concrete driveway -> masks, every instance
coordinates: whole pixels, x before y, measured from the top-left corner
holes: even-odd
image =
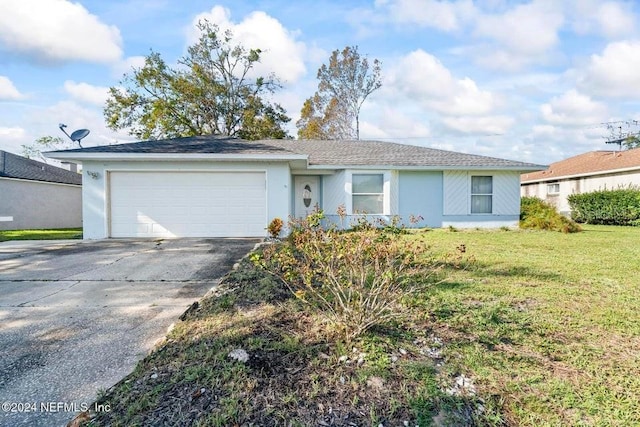
[[[218,283],[221,277],[258,242],[254,239],[179,239],[175,240],[133,240],[14,242],[0,242],[0,426],[41,425],[53,426],[65,424],[94,400],[98,391],[107,389],[129,373],[186,309]]]

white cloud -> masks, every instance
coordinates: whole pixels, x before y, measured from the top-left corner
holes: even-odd
[[[38,61],[47,62],[60,62],[74,60],[105,63],[117,61],[122,55],[120,31],[115,27],[105,24],[96,16],[87,11],[81,4],[63,0],[1,0],[0,5],[0,44],[5,50],[28,56]]]
[[[35,106],[27,110],[23,117],[11,119],[13,123],[7,124],[5,128],[0,125],[0,141],[2,141],[2,149],[18,154],[22,151],[21,146],[31,144],[40,137],[49,135],[61,137],[73,145],[70,140],[58,129],[58,123],[65,123],[69,134],[78,129],[90,129],[90,134],[82,140],[82,147],[112,144],[118,142],[131,142],[135,139],[124,131],[114,132],[106,127],[101,108],[80,104],[72,100],[66,100],[47,105],[43,107]]]
[[[514,118],[502,115],[497,116],[469,117],[446,117],[442,118],[442,123],[450,129],[464,134],[500,135],[506,133],[513,124]]]
[[[546,124],[541,124],[539,125],[534,125],[532,128],[532,135],[540,137],[548,137],[552,136],[557,133],[557,129],[555,126]]]
[[[574,126],[578,125],[586,125],[605,122],[608,118],[608,112],[607,108],[604,104],[594,101],[589,97],[578,92],[574,88],[560,96],[553,97],[550,102],[542,105],[541,110],[543,117],[547,122],[558,125]]]
[[[360,139],[365,140],[375,140],[387,138],[389,137],[389,129],[384,128],[381,124],[377,122],[373,123],[366,121],[360,121]]]
[[[471,0],[446,1],[434,0],[392,0],[390,1],[376,1],[376,6],[381,9],[396,22],[402,24],[416,24],[420,26],[434,28],[444,31],[452,31],[461,29],[464,23],[470,19],[476,13],[474,5]]]
[[[90,134],[82,140],[83,147],[111,144],[118,141],[122,142],[134,140],[132,137],[123,132],[114,132],[106,127],[101,108],[82,105],[74,101],[61,101],[47,107],[39,112],[38,117],[31,117],[31,133],[40,132],[36,137],[44,135],[56,135],[65,138],[57,128],[57,123],[65,123],[67,126],[67,131],[70,133],[78,129],[90,129]]]
[[[406,106],[395,106],[390,103],[384,103],[381,105],[370,104],[367,109],[366,114],[361,117],[361,138],[366,139],[372,139],[381,138],[385,139],[394,138],[425,138],[431,136],[431,130],[428,122],[424,117],[420,118],[420,113],[417,113]]]
[[[304,61],[306,50],[305,44],[296,40],[298,34],[288,30],[276,19],[261,11],[254,11],[238,23],[231,22],[231,15],[229,10],[220,6],[215,6],[208,12],[197,15],[194,19],[188,33],[190,43],[195,42],[199,36],[196,26],[198,22],[205,19],[214,24],[218,25],[222,31],[231,30],[233,34],[232,43],[240,43],[247,48],[258,48],[262,50],[261,61],[256,65],[254,70],[256,74],[261,75],[272,73],[287,83],[297,82],[306,72]]]
[[[478,15],[475,24],[474,35],[482,39],[487,39],[497,43],[499,45],[477,50],[479,64],[492,68],[507,70],[517,70],[528,64],[542,61],[549,52],[557,45],[559,40],[558,33],[564,22],[564,16],[557,3],[540,0],[535,0],[530,3],[520,4],[501,14],[484,14]]]
[[[434,128],[440,131],[435,133],[441,136],[445,134],[470,135],[503,134],[514,124],[514,118],[495,113],[502,105],[502,99],[489,91],[479,88],[475,81],[468,77],[458,78],[434,56],[421,50],[416,50],[394,61],[395,65],[386,76],[380,95],[388,105],[398,105],[391,110],[386,109],[379,119],[384,122],[384,129],[393,129],[389,137],[432,137]]]
[[[640,52],[640,41],[621,41],[608,44],[602,53],[592,55],[589,62],[584,70],[578,71],[578,86],[584,92],[601,96],[620,97],[635,97],[640,96]]]
[[[603,2],[598,0],[575,0],[568,6],[572,12],[574,19],[572,27],[575,32],[582,35],[590,33],[596,33],[610,39],[625,38],[637,33],[636,23],[637,17],[633,10],[631,3],[623,3],[612,1]]]
[[[618,3],[608,2],[601,5],[596,15],[599,26],[603,35],[610,38],[614,38],[628,35],[635,32],[636,23],[632,12],[624,5]]]
[[[138,69],[143,67],[145,63],[146,57],[142,56],[133,56],[122,59],[112,66],[112,70],[115,77],[119,78],[126,74],[130,74],[134,69]]]
[[[394,68],[390,71],[383,87],[388,92],[400,91],[405,96],[439,113],[450,115],[484,115],[489,113],[496,107],[496,99],[491,92],[479,89],[476,83],[469,78],[457,79],[450,72],[436,57],[421,50],[415,50],[399,60]]]
[[[64,82],[64,89],[72,98],[81,102],[87,103],[102,107],[105,103],[108,96],[108,92],[109,88],[100,86],[91,85],[83,82],[79,83],[69,80]]]
[[[604,132],[602,129],[586,128],[581,128],[543,124],[533,125],[530,130],[520,140],[522,144],[530,147],[535,154],[534,161],[540,163],[549,163],[563,159],[582,153],[589,151],[606,149],[611,147],[604,145]]]
[[[19,127],[0,127],[0,137],[4,140],[8,139],[11,140],[18,140],[24,137],[26,132],[23,128]]]
[[[18,100],[24,98],[24,95],[20,93],[13,83],[8,77],[4,76],[0,76],[0,101],[5,100]]]
[[[481,37],[485,37],[496,41],[513,52],[525,54],[536,54],[543,53],[557,44],[558,40],[558,31],[564,21],[562,13],[552,6],[553,3],[543,2],[539,0],[526,4],[521,4],[500,15],[485,15],[479,16],[476,23],[475,34]]]

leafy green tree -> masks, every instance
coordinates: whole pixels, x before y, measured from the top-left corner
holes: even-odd
[[[43,151],[61,150],[71,148],[72,144],[60,137],[46,136],[42,136],[34,141],[32,144],[25,145],[21,145],[22,150],[21,155],[30,159],[37,159],[47,164],[49,159],[48,159],[42,155]]]
[[[251,96],[247,98],[247,106],[242,113],[242,126],[237,135],[241,138],[249,140],[266,139],[281,139],[290,138],[286,131],[282,128],[282,124],[287,123],[290,119],[283,108],[278,105],[265,104],[264,100],[257,96]]]
[[[188,49],[187,54],[179,60],[176,67],[170,67],[156,51],[145,57],[145,66],[125,75],[119,87],[111,87],[104,111],[107,126],[113,130],[129,129],[129,133],[140,139],[151,139],[212,134],[238,136],[246,139],[283,138],[287,136],[283,127],[290,119],[280,105],[269,102],[265,97],[281,88],[275,75],[251,78],[249,73],[260,60],[261,49],[248,49],[238,44],[233,44],[231,31],[221,33],[218,26],[202,20],[198,26],[200,33],[200,39]]]
[[[306,100],[301,111],[301,119],[295,124],[298,128],[298,138],[303,139],[360,139],[359,121],[360,109],[369,95],[382,86],[381,77],[381,64],[376,58],[370,66],[368,59],[360,55],[357,46],[347,46],[342,51],[334,50],[327,65],[323,64],[318,71],[317,76],[319,81],[318,88],[314,96]]]
[[[640,136],[638,135],[631,135],[629,136],[623,140],[622,145],[626,148],[624,149],[629,149],[640,148]]]

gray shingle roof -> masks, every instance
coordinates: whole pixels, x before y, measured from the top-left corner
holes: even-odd
[[[544,169],[544,166],[496,158],[442,150],[418,146],[378,141],[272,140],[247,141],[240,139],[217,136],[196,136],[190,137],[93,147],[62,151],[66,153],[188,153],[208,154],[287,155],[295,154],[308,156],[309,165],[336,166],[387,166],[410,167],[450,167],[505,168]]]
[[[309,155],[309,165],[338,165],[351,166],[384,165],[410,167],[415,166],[455,167],[459,166],[470,167],[535,167],[539,165],[483,156],[442,150],[419,146],[377,141],[353,141],[285,140],[275,140],[270,142],[296,153]]]
[[[82,177],[80,174],[20,156],[0,150],[0,177],[59,183],[80,185],[82,182]]]
[[[225,154],[292,154],[283,148],[268,143],[272,141],[248,141],[231,137],[209,136],[192,136],[180,138],[147,141],[74,149],[61,151],[67,153],[171,153]]]

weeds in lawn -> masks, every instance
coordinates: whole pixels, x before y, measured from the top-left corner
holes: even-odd
[[[640,359],[640,319],[637,310],[629,309],[640,304],[638,284],[634,278],[640,274],[640,247],[636,243],[640,235],[633,228],[585,226],[584,232],[569,235],[536,231],[489,232],[461,231],[454,239],[465,241],[467,250],[477,256],[477,263],[465,270],[449,270],[449,281],[434,286],[429,294],[419,295],[407,302],[419,313],[434,307],[430,314],[423,315],[446,344],[441,350],[447,362],[443,369],[452,376],[458,371],[470,373],[483,396],[482,425],[576,425],[595,426],[640,425],[639,406],[640,381],[635,373]],[[456,243],[448,233],[435,231],[426,236],[418,233],[406,238],[428,241],[434,253],[443,253]]]
[[[521,197],[521,204],[520,227],[526,229],[548,230],[566,233],[571,233],[580,232],[582,229],[576,222],[558,213],[555,207],[548,203],[536,197]]]
[[[454,252],[442,265],[448,280],[426,287],[424,291],[405,296],[401,302],[405,317],[374,326],[349,341],[335,336],[325,319],[292,294],[283,283],[246,261],[224,279],[223,284],[178,323],[162,345],[141,362],[129,377],[99,397],[113,409],[95,415],[88,425],[122,426],[143,425],[226,426],[232,425],[345,426],[361,425],[480,426],[639,426],[640,365],[640,292],[636,278],[640,273],[640,229],[586,226],[583,233],[569,234],[514,230],[510,232],[461,230],[454,234],[444,230],[398,234],[395,239],[429,249],[416,254],[415,262],[430,259]],[[228,358],[229,352],[240,347],[250,355],[246,363]],[[469,265],[464,259],[473,255],[478,261]]]
[[[438,265],[417,261],[417,256],[423,249],[398,239],[395,222],[390,226],[379,229],[361,217],[356,232],[342,232],[333,227],[320,227],[324,215],[320,210],[305,219],[292,221],[289,227],[292,231],[287,243],[280,246],[272,245],[253,257],[254,262],[282,280],[298,299],[328,318],[348,341],[375,326],[403,316],[400,304],[404,298],[417,292],[423,292],[428,284],[433,282],[433,275],[438,269]]]

